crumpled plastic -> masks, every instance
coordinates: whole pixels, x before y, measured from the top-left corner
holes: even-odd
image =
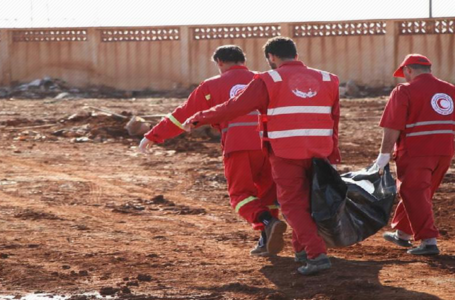
[[[382,228],[387,225],[396,196],[397,190],[395,181],[391,174],[389,164],[385,167],[382,175],[379,174],[379,169],[375,169],[371,166],[360,171],[340,175],[325,159],[313,158],[313,173],[311,199],[311,214],[317,225],[319,235],[325,240],[327,247],[345,247],[362,241],[374,234]]]

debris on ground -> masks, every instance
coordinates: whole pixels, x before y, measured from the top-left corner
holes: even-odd
[[[175,89],[167,91],[158,91],[147,88],[139,90],[122,90],[102,85],[96,86],[89,86],[84,88],[71,86],[65,81],[61,79],[46,76],[41,79],[37,79],[24,83],[17,83],[10,87],[0,87],[0,99],[47,99],[52,98],[54,102],[70,99],[97,98],[137,98],[160,97],[167,97],[186,98],[195,87],[183,88]],[[358,97],[375,97],[388,95],[393,87],[376,87],[364,86],[357,84],[354,80],[350,79],[345,83],[340,84],[339,91],[341,97],[355,98]]]
[[[12,115],[13,117],[0,122],[0,127],[15,141],[43,141],[54,142],[60,139],[70,139],[70,143],[87,143],[91,142],[100,143],[125,141],[135,145],[139,142],[135,138],[140,138],[159,122],[164,115],[160,114],[149,115],[142,117],[135,116],[130,112],[126,111],[116,112],[106,108],[85,105],[77,111],[64,117],[44,119],[29,119]],[[208,141],[219,142],[221,135],[215,128],[206,125],[196,129],[189,133],[185,133],[173,139],[168,140],[161,146],[170,147],[174,147],[175,152],[198,151],[205,148],[205,146],[194,141]]]
[[[150,124],[146,122],[146,120],[142,118],[137,116],[133,116],[126,125],[125,128],[130,136],[142,136],[150,130]]]
[[[349,80],[346,84],[346,95],[349,96],[354,97],[358,97],[360,93],[360,89],[359,88],[353,80]]]
[[[175,97],[187,97],[192,89],[186,88],[174,89],[170,91],[155,91],[151,89],[131,90],[122,90],[102,85],[96,86],[89,86],[84,88],[74,87],[65,81],[61,79],[46,76],[41,79],[35,79],[29,82],[23,83],[17,83],[10,87],[0,87],[0,99],[39,99],[52,98],[56,101],[64,99],[99,98],[141,98],[154,96]]]
[[[360,98],[371,97],[388,96],[393,88],[389,86],[381,87],[372,87],[363,85],[359,85],[353,80],[349,80],[345,83],[341,83],[339,87],[339,93],[340,97],[347,98]]]

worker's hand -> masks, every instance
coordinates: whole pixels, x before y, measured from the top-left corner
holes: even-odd
[[[139,145],[139,149],[142,153],[147,154],[149,150],[149,149],[154,143],[154,142],[150,140],[145,137],[141,140],[141,141]]]
[[[183,129],[188,132],[190,132],[195,128],[198,123],[198,121],[195,121],[192,116],[192,118],[187,119],[183,124]]]
[[[382,174],[385,167],[389,162],[390,160],[390,153],[380,153],[377,158],[375,162],[372,167],[372,169],[378,169],[380,174]]]

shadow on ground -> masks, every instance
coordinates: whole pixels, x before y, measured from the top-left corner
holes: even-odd
[[[260,270],[268,279],[276,285],[283,299],[334,299],[338,300],[367,299],[371,300],[376,299],[422,299],[431,300],[440,298],[430,294],[412,291],[402,288],[383,285],[379,280],[379,273],[385,266],[390,264],[404,266],[412,262],[395,260],[378,261],[365,261],[347,260],[335,258],[331,259],[333,265],[332,269],[326,271],[314,276],[304,277],[297,272],[297,269],[301,264],[294,262],[292,258],[286,257],[274,257],[270,259],[274,266],[265,266]]]

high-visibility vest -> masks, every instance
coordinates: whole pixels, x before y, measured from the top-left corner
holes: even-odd
[[[261,116],[261,126],[264,132],[263,140],[269,141],[276,156],[292,159],[306,159],[314,157],[326,158],[332,153],[334,146],[333,137],[334,122],[332,116],[332,107],[338,99],[338,78],[334,75],[327,72],[309,68],[302,63],[297,61],[285,63],[277,69],[262,73],[259,75],[266,84],[269,96],[269,105],[266,114]]]
[[[230,121],[219,124],[219,128],[222,135],[222,145],[224,154],[228,154],[235,151],[254,150],[261,150],[261,141],[258,129],[259,112],[253,111],[246,115],[238,117]],[[242,92],[249,82],[253,79],[254,73],[250,71],[245,67],[241,66],[234,66],[226,72],[220,75],[209,79],[204,82],[209,92],[205,97],[207,101],[211,101],[211,105],[214,106],[223,103]]]
[[[452,156],[454,152],[455,114],[454,110],[455,88],[453,85],[438,79],[430,74],[425,74],[409,84],[403,86],[409,98],[408,115],[404,132],[404,146],[406,152],[411,156],[432,156],[447,155]]]

